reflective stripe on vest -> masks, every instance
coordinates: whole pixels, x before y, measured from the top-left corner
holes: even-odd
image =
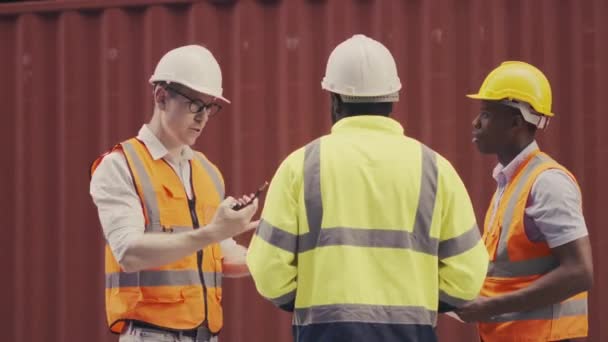
[[[146,232],[161,232],[162,230],[160,219],[160,212],[154,188],[144,166],[135,149],[129,142],[122,144],[123,152],[129,156],[129,159],[133,161],[133,166],[139,177],[141,183],[144,200],[144,205],[148,219],[145,229]]]
[[[528,163],[523,170],[522,175],[516,187],[507,204],[502,220],[502,227],[497,247],[495,260],[490,261],[488,273],[488,277],[520,277],[547,273],[558,265],[557,261],[553,256],[549,256],[519,261],[510,261],[508,253],[508,247],[509,233],[516,206],[518,201],[521,196],[525,186],[536,169],[547,162],[553,162],[550,158],[543,154],[536,154]]]
[[[554,304],[540,309],[524,312],[508,313],[492,317],[488,322],[494,323],[515,321],[532,320],[551,320],[566,317],[585,315],[587,315],[587,298],[582,299],[575,299],[564,302]]]
[[[106,274],[106,288],[131,287],[139,287],[143,286],[147,287],[162,286],[200,286],[200,280],[198,270],[142,270],[144,271],[130,273],[118,272]],[[220,281],[216,281],[216,273],[214,272],[203,272],[203,276],[206,284],[215,285],[207,287],[221,287],[221,277],[217,277]]]
[[[220,176],[210,163],[203,156],[196,152],[194,153],[195,158],[201,163],[203,167],[210,176],[211,177],[217,192],[219,195],[221,201],[225,196],[224,187],[221,181]]]

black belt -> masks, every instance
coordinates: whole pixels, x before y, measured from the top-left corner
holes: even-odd
[[[139,321],[131,321],[131,325],[135,328],[140,328],[158,331],[165,333],[169,333],[177,335],[180,335],[192,338],[192,339],[196,339],[197,335],[197,329],[185,330],[174,330],[157,326],[143,322]]]

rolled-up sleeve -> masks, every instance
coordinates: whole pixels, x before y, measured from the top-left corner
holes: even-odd
[[[561,170],[552,169],[543,172],[537,177],[530,194],[525,212],[526,216],[525,227],[528,238],[533,241],[546,241],[550,248],[557,247],[581,238],[587,236],[588,232],[582,209],[582,203],[580,189],[572,178]]]
[[[140,199],[136,191],[125,157],[120,152],[116,151],[105,156],[93,174],[90,183],[90,194],[97,208],[100,221],[105,239],[117,261],[121,261],[124,254],[130,243],[145,233],[145,220]]]

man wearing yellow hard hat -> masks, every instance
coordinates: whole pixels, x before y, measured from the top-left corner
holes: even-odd
[[[587,336],[588,325],[587,308],[587,292],[593,283],[593,269],[590,243],[582,210],[581,193],[574,175],[540,149],[535,139],[536,130],[546,128],[553,115],[551,87],[545,75],[537,68],[527,63],[513,61],[502,63],[487,76],[478,93],[467,96],[481,101],[481,110],[473,122],[473,140],[481,153],[497,155],[498,163],[493,173],[498,186],[489,206],[485,219],[483,239],[490,256],[490,266],[480,297],[456,311],[467,322],[477,322],[482,340],[486,342],[535,341],[560,341]]]
[[[154,108],[150,121],[142,126],[137,136],[124,141],[99,157],[92,166],[90,192],[97,207],[106,243],[105,254],[105,300],[108,325],[111,331],[120,335],[119,342],[156,341],[213,342],[223,325],[221,284],[223,275],[246,275],[245,248],[236,244],[231,237],[258,225],[250,221],[257,208],[257,200],[240,211],[233,210],[235,204],[249,202],[250,196],[224,199],[224,184],[220,171],[203,154],[190,148],[202,133],[209,119],[221,110],[220,102],[229,103],[223,96],[222,77],[219,65],[210,51],[200,45],[188,45],[171,50],[160,59],[150,79]]]

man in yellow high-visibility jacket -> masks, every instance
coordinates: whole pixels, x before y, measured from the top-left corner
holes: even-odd
[[[281,308],[293,312],[294,339],[298,341],[436,341],[435,328],[438,312],[451,310],[477,297],[487,270],[488,256],[481,240],[469,196],[457,173],[447,160],[419,142],[404,135],[403,126],[389,117],[401,86],[394,59],[388,49],[378,42],[362,35],[356,35],[336,47],[329,58],[322,87],[331,93],[333,127],[331,133],[292,153],[280,166],[271,183],[261,221],[249,248],[247,263],[258,290],[262,295]]]

